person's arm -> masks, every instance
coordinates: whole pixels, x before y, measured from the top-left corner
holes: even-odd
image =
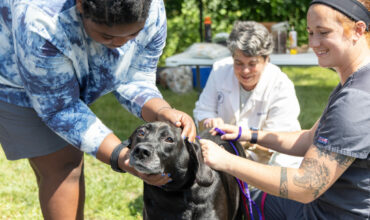
[[[319,122],[318,120],[310,130],[305,130],[289,132],[280,132],[258,131],[257,144],[263,146],[276,151],[282,153],[295,156],[304,156],[311,145],[312,145],[313,141],[314,134],[317,128]],[[250,142],[251,136],[251,131],[247,130],[243,135],[246,140]]]
[[[312,144],[314,135],[318,125],[319,121],[318,120],[310,130],[304,130],[292,132],[278,132],[262,131],[258,131],[257,144],[264,147],[283,153],[290,155],[297,156],[304,156],[308,149]],[[222,139],[227,140],[233,140],[238,136],[239,128],[233,125],[223,124],[225,125],[218,127],[222,130],[227,133],[221,136]],[[242,133],[239,141],[251,141],[252,131],[248,128],[242,128]],[[216,135],[216,131],[212,131],[212,135]]]
[[[309,203],[318,197],[328,189],[343,173],[353,162],[354,158],[323,150],[311,145],[306,153],[301,165],[299,168],[291,168],[272,166],[266,165],[233,155],[227,152],[213,142],[208,140],[200,140],[205,163],[214,169],[226,172],[270,194],[304,203]]]

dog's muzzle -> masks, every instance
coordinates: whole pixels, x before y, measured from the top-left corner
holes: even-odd
[[[130,165],[136,169],[137,171],[149,174],[153,174],[162,173],[163,171],[160,160],[156,152],[155,153],[155,148],[149,144],[148,143],[144,144],[141,143],[133,148],[130,154]]]

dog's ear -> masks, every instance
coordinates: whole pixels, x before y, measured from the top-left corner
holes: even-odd
[[[197,139],[194,143],[190,143],[187,138],[184,141],[189,153],[191,160],[195,162],[196,170],[195,177],[198,184],[205,187],[209,186],[213,183],[214,179],[212,171],[210,167],[205,164],[202,156],[200,144],[199,143]]]

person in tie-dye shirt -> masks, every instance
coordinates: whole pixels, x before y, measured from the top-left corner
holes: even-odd
[[[192,118],[183,112],[173,109],[162,97],[155,84],[156,76],[156,65],[165,45],[166,35],[166,18],[163,0],[2,0],[0,4],[0,142],[8,160],[28,158],[37,178],[41,208],[45,219],[82,219],[84,198],[83,152],[90,154],[105,163],[110,164],[112,152],[119,154],[117,169],[126,171],[141,178],[149,184],[160,185],[167,183],[171,179],[166,175],[147,175],[138,172],[129,166],[128,159],[129,148],[125,148],[119,152],[113,150],[120,146],[121,140],[97,118],[88,105],[104,94],[112,92],[124,107],[138,117],[146,121],[168,121],[183,128],[183,137],[188,137],[190,141],[194,141],[196,129]]]

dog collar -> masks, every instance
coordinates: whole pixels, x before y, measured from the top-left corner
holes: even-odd
[[[125,140],[117,146],[116,146],[111,155],[110,160],[110,164],[112,169],[117,172],[125,173],[127,172],[119,168],[118,164],[118,160],[120,152],[126,147],[129,147],[130,143],[130,140]]]

